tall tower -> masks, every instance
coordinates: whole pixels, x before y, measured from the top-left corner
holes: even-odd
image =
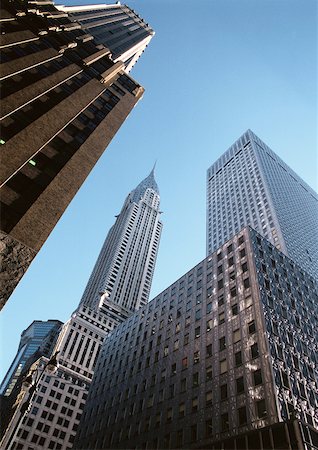
[[[122,5],[118,1],[115,5],[100,4],[80,6],[64,6],[56,5],[57,9],[67,13],[71,20],[76,21],[81,24],[83,30],[84,30],[93,36],[98,44],[102,44],[108,47],[112,54],[112,58],[114,62],[123,61],[125,64],[125,71],[129,72],[135,64],[149,43],[152,37],[155,33],[147,23],[133,10],[126,5]]]
[[[106,42],[95,41],[88,27],[84,27],[65,12],[58,10],[50,0],[26,2],[4,0],[1,11],[1,47],[2,59],[0,79],[1,83],[1,161],[0,172],[1,206],[0,250],[3,257],[2,271],[0,277],[2,288],[0,299],[0,307],[3,306],[72,199],[130,112],[143,95],[144,89],[126,73],[126,64],[117,58],[115,62]],[[128,56],[129,50],[137,44],[130,41],[125,48],[128,64],[133,63]],[[109,16],[105,30],[117,23],[115,17]],[[115,39],[110,43],[114,50],[121,37],[115,35]],[[104,31],[104,23],[92,30]],[[148,33],[148,42],[152,35]]]
[[[109,231],[82,298],[80,304],[107,313],[107,305],[113,305],[122,315],[126,316],[140,307],[146,304],[149,298],[150,289],[160,237],[162,226],[160,219],[159,204],[160,200],[158,187],[154,178],[154,168],[147,178],[142,181],[127,197],[113,227]]]
[[[1,444],[3,448],[7,448],[11,440],[18,449],[59,449],[66,450],[72,446],[94,372],[97,359],[102,344],[109,332],[148,302],[149,295],[160,238],[162,226],[159,208],[160,198],[153,171],[127,196],[121,211],[108,234],[78,307],[61,329],[54,351],[59,351],[59,367],[57,375],[53,377],[43,373],[36,393],[32,399],[31,407],[22,423],[19,423],[19,408],[15,413]],[[44,366],[45,358],[39,358],[32,368]],[[23,397],[20,402],[20,409],[23,402]]]
[[[250,225],[314,277],[318,279],[318,198],[316,193],[283,161],[263,142],[249,129],[207,170],[207,254],[210,254],[244,226]]]

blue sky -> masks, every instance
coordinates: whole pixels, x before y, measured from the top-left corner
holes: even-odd
[[[199,0],[126,0],[128,4],[154,28],[156,35],[130,75],[145,87],[145,95],[127,119],[60,220],[5,307],[0,318],[2,360],[0,378],[4,375],[16,352],[21,332],[34,320],[58,319],[66,321],[78,303],[108,230],[112,225],[128,192],[147,176],[157,159],[156,176],[160,191],[164,225],[154,279],[151,298],[161,291],[205,257],[205,181],[207,168],[249,127],[311,186],[317,190],[317,43],[317,2],[309,0]]]

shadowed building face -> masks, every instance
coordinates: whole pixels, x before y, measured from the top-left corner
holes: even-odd
[[[3,63],[1,67],[2,98],[1,143],[2,160],[0,177],[1,195],[1,249],[3,257],[1,280],[3,288],[1,302],[3,306],[22,276],[91,170],[134,106],[142,96],[144,89],[126,73],[125,63],[118,60],[114,61],[111,52],[104,44],[98,44],[81,24],[70,19],[67,13],[57,10],[50,1],[45,4],[34,2],[25,12],[14,8],[13,3],[4,2],[1,22]]]

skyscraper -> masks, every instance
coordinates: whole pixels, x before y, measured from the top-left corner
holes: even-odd
[[[101,449],[132,448],[166,449],[173,448],[268,450],[313,450],[318,448],[317,316],[318,312],[318,286],[314,279],[261,235],[248,227],[243,229],[123,323],[105,341],[97,366],[75,442],[75,449]]]
[[[125,71],[128,73],[135,64],[150,41],[154,33],[150,26],[141,19],[136,12],[126,5],[122,5],[118,2],[112,5],[100,4],[80,6],[64,6],[56,5],[57,9],[67,13],[71,20],[74,20],[81,24],[82,29],[94,36],[97,43],[106,45],[110,50],[112,54],[112,59],[114,62],[121,61],[125,62]]]
[[[48,356],[50,355],[55,344],[56,339],[62,325],[62,322],[55,320],[50,320],[46,321],[34,321],[27,329],[22,332],[20,342],[17,353],[11,365],[0,386],[0,394],[6,396],[10,395],[29,358],[41,347],[41,351],[44,356]]]
[[[114,61],[110,50],[105,45],[108,38],[103,39],[103,43],[97,43],[91,34],[65,12],[57,10],[50,0],[43,2],[36,0],[32,2],[4,1],[2,5],[1,32],[2,59],[1,72],[1,161],[0,176],[1,198],[1,228],[0,235],[3,260],[1,276],[2,289],[0,307],[4,304],[70,202],[113,137],[144,92],[143,88],[125,73],[125,63],[118,60]],[[131,42],[125,48],[125,55],[135,43]],[[117,37],[110,45],[116,47]],[[149,30],[148,42],[152,35]]]
[[[81,304],[108,314],[108,305],[111,305],[113,311],[111,317],[116,316],[116,309],[120,313],[118,320],[121,321],[133,312],[148,302],[162,226],[159,208],[160,200],[158,187],[154,178],[154,168],[146,179],[142,181],[127,197],[113,227],[110,229],[81,300]]]
[[[316,193],[263,142],[249,129],[207,170],[207,254],[214,251],[235,233],[247,224],[251,226],[275,245],[317,279],[318,275],[318,198]]]
[[[36,394],[32,400],[32,405],[23,422],[18,425],[18,414],[12,420],[2,444],[4,449],[13,435],[16,448],[53,449],[66,449],[72,447],[91,381],[93,377],[96,362],[102,343],[110,331],[147,303],[157,254],[162,226],[159,208],[160,197],[153,171],[128,195],[114,225],[109,232],[96,263],[78,308],[64,325],[59,335],[54,351],[59,351],[59,360],[60,366],[55,377],[43,374]],[[32,369],[43,366],[44,358],[40,358]],[[23,398],[20,403],[20,408],[23,403]],[[12,431],[17,426],[16,433]]]

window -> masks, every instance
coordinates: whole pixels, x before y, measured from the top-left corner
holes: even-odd
[[[211,319],[207,321],[206,326],[206,330],[207,332],[211,331],[212,327],[213,327],[213,323],[212,319]]]
[[[256,331],[256,325],[254,320],[248,323],[248,330],[249,334],[254,334]]]
[[[232,315],[235,316],[238,314],[238,304],[234,304],[234,306],[233,304],[231,308],[232,310]]]
[[[225,313],[223,312],[222,311],[219,315],[219,325],[223,324],[224,322],[225,324]]]
[[[197,439],[197,425],[195,424],[193,425],[191,425],[191,441],[196,441]]]
[[[246,253],[245,248],[244,248],[240,250],[240,256],[241,258],[245,257]]]
[[[206,346],[206,357],[208,357],[212,356],[212,344],[210,344]]]
[[[212,419],[210,419],[206,421],[205,428],[205,435],[206,437],[210,437],[213,433],[213,428]]]
[[[261,369],[259,369],[253,372],[253,377],[254,385],[256,386],[262,384],[262,376]]]
[[[236,388],[237,394],[239,394],[243,392],[244,392],[244,381],[243,377],[240,377],[236,379]]]
[[[259,344],[255,343],[251,346],[251,357],[254,358],[258,357],[259,356],[259,352],[258,345]]]
[[[228,413],[225,413],[221,415],[221,431],[227,431],[229,428],[229,420]]]
[[[240,341],[241,339],[241,334],[240,329],[237,329],[233,331],[233,343],[236,343]]]
[[[177,339],[176,341],[175,339],[174,346],[174,351],[177,350],[178,350],[179,346],[179,339]]]
[[[197,372],[193,374],[192,377],[192,385],[193,387],[197,387],[199,384],[199,373]]]
[[[175,332],[178,333],[181,329],[181,325],[179,321],[176,325],[176,327]]]
[[[193,364],[196,364],[200,362],[200,351],[195,351],[197,352],[194,352],[193,360]]]
[[[224,303],[224,296],[222,293],[220,296],[219,294],[218,301],[218,305],[219,307],[223,305]]]
[[[206,405],[207,407],[212,405],[212,391],[207,391],[206,394]]]
[[[171,365],[171,375],[173,375],[177,373],[176,367],[176,363],[175,363]],[[154,383],[152,384],[155,384],[155,377],[157,376],[153,375],[154,379]]]
[[[235,366],[237,367],[241,365],[242,363],[242,353],[243,352],[240,351],[236,352],[234,356],[235,358]]]
[[[258,418],[262,418],[266,417],[267,413],[265,399],[263,399],[256,402],[257,416]]]
[[[219,341],[219,351],[222,351],[226,349],[226,340],[225,336],[224,336],[220,338]]]
[[[227,399],[228,393],[227,388],[227,384],[224,384],[220,386],[220,396],[221,400],[223,400]]]
[[[188,366],[188,359],[189,358],[185,357],[182,359],[182,369],[186,369]]]
[[[235,286],[230,289],[230,294],[233,299],[237,294],[237,291]]]
[[[212,302],[208,302],[210,303],[207,303],[206,308],[206,313],[209,314],[212,310]]]
[[[206,369],[206,381],[211,381],[212,379],[212,366],[210,365],[211,366],[207,366]]]
[[[178,448],[182,447],[183,441],[183,430],[181,429],[179,430],[177,430],[176,439],[176,444],[177,448]]]
[[[186,378],[182,379],[181,378],[180,387],[180,392],[185,392],[186,390],[186,386],[187,382]]]
[[[188,327],[190,325],[191,321],[191,316],[187,316],[189,317],[186,317],[185,322],[185,327]]]
[[[192,400],[192,412],[194,412],[198,411],[198,397],[194,397]]]
[[[220,361],[220,374],[222,374],[226,372],[227,372],[227,361],[228,360],[224,359]]]
[[[195,315],[195,319],[196,321],[201,319],[201,309],[197,309],[199,310],[196,310]]]
[[[200,326],[199,326],[195,328],[195,338],[199,338],[200,336]]]
[[[243,284],[244,284],[244,288],[246,289],[250,287],[250,283],[249,278],[245,278],[247,279],[244,279]]]
[[[172,408],[168,408],[167,411],[166,422],[169,423],[172,421]]]
[[[247,420],[247,415],[246,408],[245,406],[238,408],[238,418],[239,424],[240,426],[246,424]]]
[[[185,413],[185,403],[183,402],[179,404],[179,417],[184,417]]]
[[[188,344],[189,342],[189,333],[188,333],[184,335],[184,346]]]

